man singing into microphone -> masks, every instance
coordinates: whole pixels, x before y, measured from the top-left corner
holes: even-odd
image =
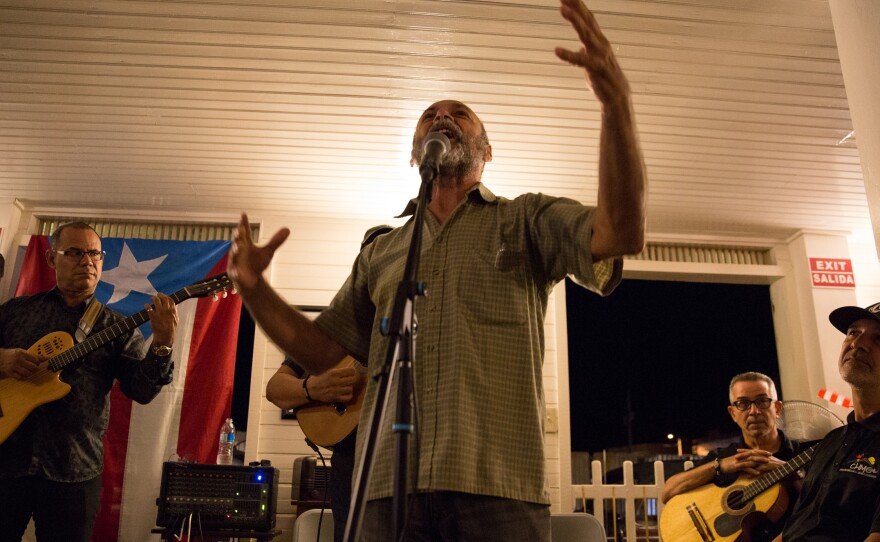
[[[600,295],[609,294],[620,281],[623,255],[637,253],[643,248],[645,223],[645,173],[635,130],[629,85],[593,15],[579,0],[561,0],[561,15],[572,24],[583,45],[578,52],[556,48],[557,57],[581,68],[602,109],[597,205],[593,208],[568,199],[528,193],[511,200],[498,197],[479,181],[492,152],[484,125],[472,109],[455,100],[434,102],[419,118],[413,140],[412,165],[421,164],[428,134],[440,132],[450,140],[448,152],[442,157],[425,218],[418,280],[427,282],[430,294],[416,301],[419,328],[413,365],[417,416],[409,461],[414,475],[407,487],[415,490],[403,540],[550,541],[550,498],[544,471],[543,325],[549,292],[566,275]],[[357,256],[351,274],[330,305],[314,322],[292,309],[261,276],[289,232],[283,228],[262,248],[251,243],[247,218],[243,215],[230,255],[229,272],[252,315],[271,339],[312,373],[321,373],[349,353],[376,371],[383,365],[388,342],[380,331],[380,319],[391,314],[396,290],[402,277],[413,227],[413,220],[379,238]],[[362,531],[364,541],[392,540],[392,485],[394,461],[393,412],[379,432]],[[370,378],[363,413],[371,413],[376,397],[376,381]],[[393,385],[389,404],[395,404]],[[413,203],[405,211],[412,216]]]

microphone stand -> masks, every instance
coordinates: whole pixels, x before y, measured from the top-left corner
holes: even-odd
[[[396,417],[391,429],[395,435],[395,460],[393,494],[393,541],[398,541],[403,533],[407,509],[407,492],[406,487],[408,470],[409,438],[413,430],[411,397],[412,393],[412,361],[415,350],[416,318],[414,307],[415,298],[426,294],[425,284],[416,282],[420,255],[425,211],[431,200],[433,181],[439,173],[439,163],[424,162],[419,168],[422,181],[413,223],[412,236],[402,279],[398,287],[390,320],[386,317],[380,321],[380,332],[389,338],[385,362],[380,372],[374,377],[378,382],[375,402],[365,428],[364,447],[358,466],[353,487],[352,499],[343,540],[347,542],[359,541],[361,525],[366,504],[366,494],[372,469],[376,445],[388,405],[390,381],[397,379]]]

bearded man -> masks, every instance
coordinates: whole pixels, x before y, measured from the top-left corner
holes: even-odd
[[[597,206],[591,207],[573,200],[529,193],[511,200],[496,196],[481,181],[484,165],[493,159],[484,124],[471,108],[456,100],[440,100],[424,110],[415,127],[411,165],[421,164],[424,140],[437,131],[449,137],[451,148],[441,162],[425,217],[417,280],[427,283],[431,294],[418,300],[418,340],[413,354],[415,434],[411,440],[412,494],[402,540],[550,541],[550,496],[545,473],[544,440],[544,319],[551,288],[567,276],[600,295],[608,295],[621,280],[622,256],[641,252],[645,241],[645,170],[637,140],[629,86],[595,18],[579,0],[561,0],[561,12],[576,31],[583,45],[578,52],[556,48],[558,58],[582,68],[602,110]],[[312,374],[323,373],[348,354],[368,365],[373,377],[381,371],[388,343],[382,332],[382,318],[391,314],[408,255],[414,220],[380,237],[357,255],[351,274],[329,306],[314,322],[289,306],[261,275],[290,231],[282,229],[263,247],[252,243],[245,215],[233,239],[228,269],[247,308],[269,337]],[[389,414],[378,435],[360,540],[385,542],[394,538],[393,504],[394,435]],[[376,381],[370,377],[363,408],[364,417],[372,413],[377,394]],[[363,453],[363,430],[359,433],[358,454]],[[412,216],[416,206],[411,202],[404,214]],[[396,392],[391,390],[388,404],[394,404]]]

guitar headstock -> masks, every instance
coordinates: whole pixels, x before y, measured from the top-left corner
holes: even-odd
[[[213,295],[216,301],[218,294],[222,292],[225,298],[227,290],[234,290],[234,286],[231,279],[228,276],[226,272],[219,274],[199,281],[185,288],[190,297],[199,298]]]

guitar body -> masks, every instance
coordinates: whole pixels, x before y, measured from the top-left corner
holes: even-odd
[[[665,505],[660,518],[660,533],[663,540],[682,542],[733,541],[742,542],[750,542],[752,531],[761,523],[776,523],[781,519],[787,509],[790,498],[788,488],[785,483],[778,483],[769,487],[739,509],[733,509],[728,504],[730,497],[741,493],[747,484],[755,478],[741,475],[730,487],[721,488],[711,483],[674,497]]]
[[[28,380],[19,380],[11,378],[0,379],[0,443],[6,440],[33,410],[42,405],[61,398],[69,393],[71,387],[60,380],[60,373],[41,369]],[[74,346],[72,336],[64,332],[54,332],[44,336],[27,350],[30,354],[43,358],[50,358]]]
[[[353,399],[347,403],[325,403],[313,401],[297,409],[296,416],[305,435],[310,441],[319,446],[329,447],[338,443],[355,429],[359,421],[366,389],[366,376],[361,365],[348,355],[335,368],[355,367],[359,369],[360,378],[354,389]]]

